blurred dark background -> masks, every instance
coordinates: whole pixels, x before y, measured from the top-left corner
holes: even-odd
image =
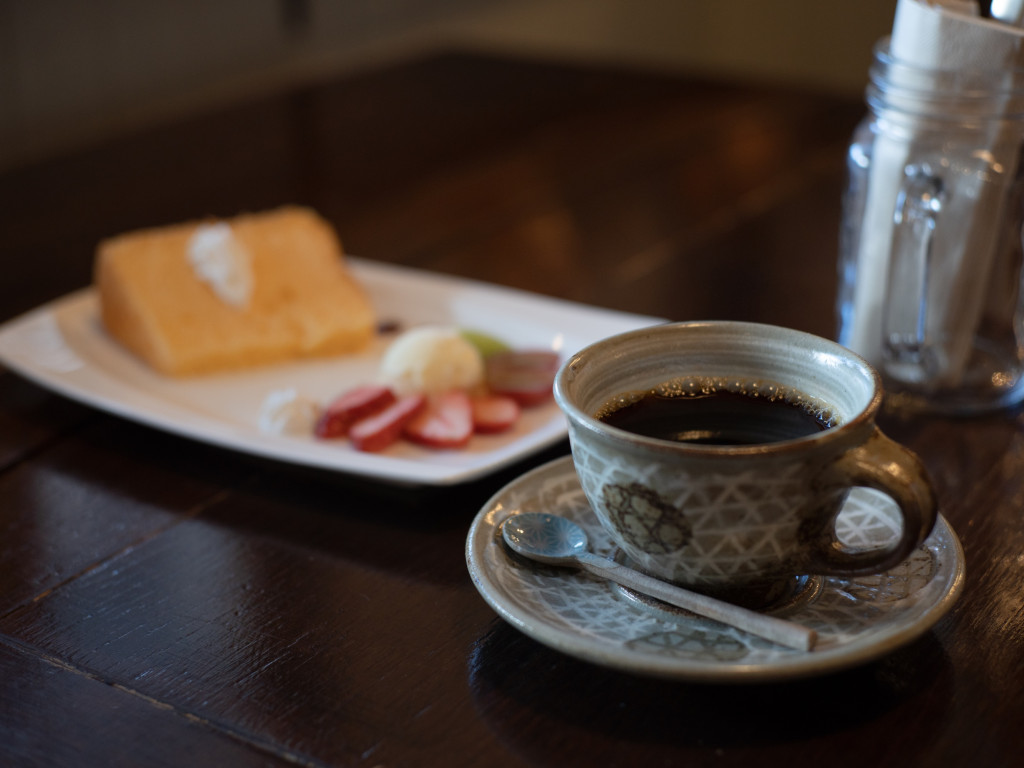
[[[536,57],[618,63],[637,68],[705,74],[726,79],[770,80],[853,94],[863,89],[872,43],[890,30],[896,0],[859,0],[853,3],[806,0],[730,0],[726,2],[698,2],[691,0],[199,0],[1,0],[0,5],[0,171],[164,121],[294,85],[439,50],[490,50]]]

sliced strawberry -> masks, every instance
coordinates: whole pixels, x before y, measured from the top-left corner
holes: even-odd
[[[342,437],[347,434],[352,425],[364,418],[385,408],[395,402],[396,398],[394,394],[388,387],[381,385],[364,385],[345,392],[330,403],[319,418],[314,430],[316,436],[325,439]]]
[[[503,432],[512,427],[520,417],[521,409],[519,403],[514,399],[508,396],[492,395],[481,395],[471,398],[473,425],[475,433],[486,434],[491,434]]]
[[[454,390],[443,394],[431,396],[428,401],[426,407],[404,426],[404,434],[411,441],[431,448],[457,448],[466,445],[473,433],[473,423],[472,408],[468,394],[460,390]]]
[[[361,451],[376,452],[388,447],[400,437],[404,428],[426,405],[426,397],[420,394],[404,396],[381,410],[356,422],[350,429],[348,434],[353,447]]]
[[[522,406],[527,407],[539,404],[551,397],[554,378],[558,370],[560,362],[558,354],[548,350],[513,350],[494,354],[486,358],[486,382],[492,393],[512,397]]]

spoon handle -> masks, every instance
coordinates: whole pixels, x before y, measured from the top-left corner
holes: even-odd
[[[760,613],[675,586],[591,553],[584,553],[577,557],[579,565],[587,571],[671,604],[791,648],[806,651],[812,650],[818,637],[815,631],[799,624]]]

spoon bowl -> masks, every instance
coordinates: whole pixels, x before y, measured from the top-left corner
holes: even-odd
[[[554,565],[573,565],[576,558],[588,552],[589,546],[588,538],[584,529],[567,518],[545,513],[522,513],[507,519],[502,526],[503,539],[514,551],[533,560]]]
[[[785,646],[804,651],[812,650],[817,638],[816,631],[795,623],[753,611],[693,592],[657,579],[590,552],[587,535],[583,528],[567,518],[546,513],[520,513],[507,518],[501,525],[502,537],[508,547],[521,556],[545,564],[579,568],[663,601]]]

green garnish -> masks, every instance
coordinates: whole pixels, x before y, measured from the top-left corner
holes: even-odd
[[[491,355],[510,349],[509,345],[494,336],[479,331],[468,329],[460,329],[459,333],[466,340],[476,347],[481,356],[486,358]]]

